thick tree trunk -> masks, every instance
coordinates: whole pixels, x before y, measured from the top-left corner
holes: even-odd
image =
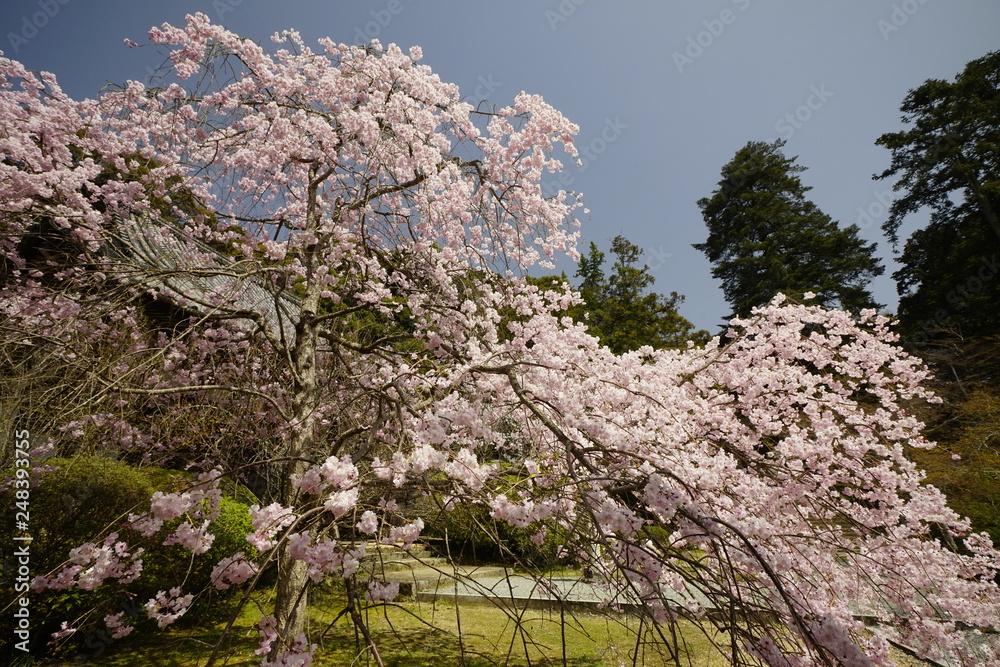
[[[317,255],[317,249],[314,244],[304,250],[304,263],[307,270],[306,293],[302,300],[292,358],[293,382],[291,430],[287,455],[289,460],[283,481],[282,504],[293,508],[298,506],[300,491],[291,484],[292,477],[304,473],[308,467],[306,459],[317,450],[315,417],[319,402],[317,359],[319,347],[318,324],[316,317],[320,301],[320,290],[311,278],[321,262]],[[288,552],[287,543],[282,542],[278,555],[278,574],[276,586],[275,616],[279,638],[272,647],[269,657],[273,661],[283,650],[288,650],[307,629],[308,591],[310,584],[306,563],[292,559]],[[308,197],[307,229],[312,232],[319,227],[318,185],[327,177],[317,177],[317,170],[313,165]]]
[[[287,542],[282,541],[279,546],[277,559],[278,569],[276,585],[275,615],[279,639],[273,645],[268,659],[274,660],[280,653],[289,649],[301,635],[307,634],[307,615],[310,581],[307,575],[308,564],[290,557]],[[301,475],[307,468],[306,462],[301,460],[291,460],[286,468],[281,501],[286,507],[295,507],[298,502],[299,490],[290,483],[292,475]],[[290,456],[299,457],[308,452],[313,439],[312,426],[302,425],[304,432],[297,433],[293,439]]]
[[[295,389],[293,397],[291,433],[287,455],[289,459],[282,482],[281,503],[286,507],[298,507],[301,491],[291,483],[292,477],[302,475],[308,468],[307,457],[316,451],[316,430],[314,419],[317,402],[317,371],[316,367],[317,343],[316,328],[313,320],[315,313],[314,299],[307,299],[303,306],[302,320],[298,328],[294,358],[295,374]],[[272,646],[269,659],[275,660],[277,655],[293,646],[297,639],[307,632],[308,595],[310,584],[306,563],[292,558],[286,542],[281,542],[278,553],[278,573],[276,585],[275,615],[279,639]]]
[[[287,543],[281,543],[278,555],[278,572],[276,586],[275,614],[279,639],[272,647],[270,659],[274,660],[278,654],[290,648],[299,637],[306,634],[309,586],[310,582],[307,573],[307,563],[291,558],[288,552]]]

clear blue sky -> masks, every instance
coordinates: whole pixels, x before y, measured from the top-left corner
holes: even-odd
[[[952,79],[968,61],[1000,48],[1000,3],[995,0],[769,0],[639,1],[631,0],[377,0],[373,1],[267,0],[174,0],[165,3],[127,0],[5,0],[0,8],[0,50],[31,68],[53,72],[71,97],[92,97],[105,83],[144,78],[159,58],[153,49],[127,49],[124,37],[144,44],[149,26],[183,21],[184,14],[200,11],[246,37],[264,41],[275,31],[295,27],[310,41],[324,36],[355,44],[373,37],[405,47],[421,45],[427,63],[445,80],[457,83],[468,98],[506,104],[521,90],[539,94],[583,128],[577,142],[594,156],[584,169],[571,168],[572,188],[583,192],[591,214],[584,222],[584,236],[606,250],[611,237],[621,233],[644,249],[659,292],[679,291],[688,297],[680,311],[697,325],[714,331],[728,307],[703,255],[690,247],[707,236],[696,201],[715,189],[721,167],[749,140],[788,139],[785,151],[809,169],[801,176],[817,206],[843,224],[861,223],[863,237],[876,241],[889,269],[874,287],[877,299],[895,309],[892,254],[880,232],[882,200],[892,196],[888,184],[870,179],[888,166],[889,152],[873,144],[880,134],[901,129],[899,106],[906,92],[929,78]],[[572,275],[575,266],[565,261],[559,268]]]

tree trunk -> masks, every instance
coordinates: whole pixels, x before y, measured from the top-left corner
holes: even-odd
[[[317,436],[315,418],[319,404],[318,375],[317,363],[319,344],[317,313],[320,301],[320,290],[312,279],[321,261],[318,257],[316,244],[306,247],[303,257],[307,272],[306,293],[302,299],[291,360],[293,373],[292,416],[286,472],[283,480],[282,505],[295,509],[299,503],[300,490],[291,484],[292,476],[302,474],[308,469],[307,457],[317,451]],[[286,542],[281,542],[278,554],[278,575],[276,585],[275,615],[279,638],[272,646],[268,659],[275,660],[277,655],[291,647],[307,629],[308,592],[310,581],[307,574],[308,565],[290,557]],[[308,195],[307,229],[315,232],[319,224],[318,186],[326,177],[317,178],[317,170],[314,164],[310,171],[310,185]]]
[[[297,508],[302,492],[290,482],[294,476],[301,476],[309,467],[306,458],[316,450],[316,429],[314,418],[317,405],[317,376],[316,365],[317,338],[313,319],[315,312],[314,300],[307,299],[304,305],[293,357],[296,375],[292,406],[292,424],[287,453],[288,461],[282,482],[281,502],[285,507]],[[298,638],[306,633],[309,583],[307,563],[291,558],[287,542],[281,541],[277,558],[278,570],[276,589],[275,614],[279,639],[272,645],[269,660],[275,660],[277,655],[293,646]]]
[[[275,617],[279,639],[273,644],[268,659],[275,660],[277,655],[291,647],[301,635],[306,634],[306,626],[310,581],[307,575],[307,563],[291,558],[286,540],[279,544],[277,560],[278,570],[276,585]],[[310,451],[314,438],[312,422],[308,417],[304,422],[299,422],[299,427],[291,438],[289,455],[292,459],[285,468],[281,499],[282,505],[295,508],[299,502],[300,490],[291,484],[292,475],[302,475],[309,466],[301,458]]]
[[[272,646],[269,659],[274,660],[280,653],[289,649],[299,637],[306,634],[306,621],[308,606],[308,596],[309,582],[306,563],[292,558],[288,555],[287,543],[282,543],[278,556],[278,573],[276,587],[275,616],[279,638]]]

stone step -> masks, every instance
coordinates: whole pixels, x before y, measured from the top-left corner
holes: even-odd
[[[409,557],[415,557],[421,559],[433,557],[432,551],[427,546],[419,544],[414,544],[405,549],[401,545],[385,544],[372,541],[367,543],[365,555],[362,561],[373,560],[380,558],[388,560]]]
[[[387,555],[363,560],[360,569],[369,572],[411,570],[425,568],[440,568],[448,563],[446,558],[432,557],[418,558],[394,555]]]
[[[504,577],[507,571],[502,567],[451,566],[443,563],[439,566],[430,567],[424,566],[411,569],[389,570],[376,573],[367,572],[367,578],[363,572],[358,573],[359,579],[364,582],[370,578],[390,583],[398,582],[400,586],[399,591],[401,595],[413,596],[419,591],[430,589],[436,589],[458,580],[481,577]]]

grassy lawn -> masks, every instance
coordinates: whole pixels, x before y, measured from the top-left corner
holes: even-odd
[[[395,605],[372,607],[365,612],[369,628],[388,667],[429,667],[506,665],[510,667],[562,665],[565,645],[565,664],[580,667],[674,664],[658,655],[648,632],[644,632],[646,643],[636,640],[640,625],[638,619],[626,616],[606,617],[594,614],[560,615],[558,610],[521,611],[520,623],[503,610],[490,606],[455,606],[450,603],[403,602]],[[226,623],[221,621],[131,637],[113,643],[108,652],[98,656],[91,654],[88,663],[122,667],[191,667],[203,665]],[[337,618],[340,599],[334,595],[316,597],[311,613],[313,640],[319,645],[313,665],[320,667],[339,665],[375,665],[346,615]],[[217,664],[232,667],[260,665],[260,658],[252,653],[260,641],[254,624],[257,612],[249,608],[238,620]],[[681,627],[693,665],[712,667],[728,664],[695,628]],[[68,661],[39,663],[62,667],[82,663]]]
[[[633,656],[638,649],[637,665],[657,665],[664,664],[650,645],[637,644],[638,619],[626,616],[610,617],[593,614],[560,615],[557,610],[523,610],[519,620],[513,613],[490,606],[456,606],[440,602],[434,605],[406,604],[369,610],[369,626],[381,648],[386,664],[401,667],[405,665],[435,667],[439,665],[468,665],[477,667],[497,664],[515,666],[563,664],[563,644],[567,664],[579,666],[633,664]],[[359,654],[352,627],[339,620],[331,629],[322,645],[330,661],[319,664],[339,665],[350,664]],[[706,659],[713,653],[707,640],[698,637],[695,630],[689,628],[685,634],[692,656],[706,656],[695,663],[703,665],[722,665],[727,664],[717,653],[714,661]]]

